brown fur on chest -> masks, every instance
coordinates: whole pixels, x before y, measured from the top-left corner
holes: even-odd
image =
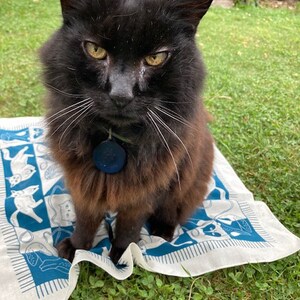
[[[201,171],[206,185],[211,170],[212,152],[211,146],[212,141],[206,126],[205,113],[196,116],[193,123],[195,128],[187,128],[185,132],[181,137],[182,143],[177,143],[170,146],[172,152],[173,158],[167,150],[159,154],[137,164],[136,158],[128,154],[128,162],[125,168],[119,173],[113,175],[105,174],[100,171],[95,167],[91,156],[82,158],[74,157],[67,151],[60,150],[54,140],[51,144],[53,153],[56,159],[63,167],[67,186],[69,189],[75,203],[77,210],[82,212],[87,211],[91,214],[100,210],[107,211],[116,211],[129,209],[136,207],[143,206],[150,211],[155,209],[155,203],[161,195],[167,193],[169,197],[176,194],[178,197],[187,193],[194,187],[199,175],[199,168],[202,163]],[[178,182],[178,176],[179,174],[180,182]],[[199,191],[202,195],[204,191]],[[184,143],[185,147],[181,144]]]

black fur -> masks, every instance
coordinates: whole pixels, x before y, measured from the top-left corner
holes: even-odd
[[[44,66],[44,80],[49,92],[47,104],[47,118],[49,122],[49,142],[55,157],[63,166],[69,185],[77,189],[75,182],[78,176],[82,182],[80,193],[83,197],[74,200],[77,217],[77,226],[75,234],[59,246],[61,256],[72,259],[76,248],[89,248],[98,224],[101,220],[103,210],[113,207],[120,212],[111,256],[115,263],[130,242],[137,241],[142,224],[149,218],[153,231],[167,239],[171,239],[175,226],[190,214],[195,206],[203,200],[212,165],[212,141],[206,127],[206,117],[199,94],[203,86],[205,71],[195,40],[195,33],[198,24],[210,5],[211,0],[196,1],[188,0],[169,1],[155,0],[76,0],[61,0],[63,17],[63,25],[41,49],[41,59]],[[120,141],[128,154],[128,164],[122,175],[113,179],[102,174],[93,167],[91,160],[91,153],[96,145],[107,138],[107,128],[112,128],[113,132],[131,141],[130,143]],[[136,182],[138,189],[154,187],[158,189],[143,199],[136,199],[134,204],[116,204],[117,200],[107,196],[109,189],[113,188],[118,192],[123,186],[124,197],[132,192],[132,199],[141,192],[133,193],[127,181],[131,175]],[[84,46],[87,41],[96,43],[107,51],[109,55],[107,60],[96,60],[88,55]],[[72,116],[72,112],[60,113],[69,107],[87,98],[92,99],[93,104],[86,114]],[[149,109],[155,111],[165,123],[176,135],[162,127],[165,143],[147,116]],[[153,67],[146,65],[144,58],[160,50],[168,52],[168,58],[161,66]],[[177,190],[179,176],[186,179],[186,190],[192,185],[200,190],[190,202],[184,193],[180,196]],[[195,152],[191,156],[199,165],[195,165],[190,179],[186,168],[191,158],[186,154],[187,150]],[[149,178],[149,172],[154,174],[164,172],[170,177],[161,186],[158,178]],[[98,206],[99,210],[94,214],[95,221],[91,225],[85,222],[91,218],[88,208]],[[179,153],[176,157],[177,170],[176,175],[166,142],[174,153]],[[160,113],[155,107],[161,107],[172,112],[173,117]],[[167,198],[177,203],[172,209],[168,209]],[[187,142],[190,149],[185,149],[178,137]],[[102,200],[94,199],[98,194],[103,196]],[[91,236],[82,233],[88,230]],[[129,220],[136,224],[133,228]],[[132,228],[126,233],[124,228]],[[120,101],[126,104],[119,107]],[[103,189],[98,187],[105,182]],[[140,210],[145,205],[145,212]],[[189,122],[194,123],[190,129]],[[79,197],[73,193],[73,198]],[[150,215],[159,210],[156,215]],[[132,215],[130,220],[127,215]]]

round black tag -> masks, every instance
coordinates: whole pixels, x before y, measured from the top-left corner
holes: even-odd
[[[114,174],[120,172],[124,167],[126,163],[126,152],[123,147],[113,140],[108,139],[97,146],[94,150],[93,155],[93,159],[97,168],[101,171],[108,174]]]

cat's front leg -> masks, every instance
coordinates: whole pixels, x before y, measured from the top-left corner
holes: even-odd
[[[71,237],[67,238],[62,241],[56,246],[59,256],[68,260],[72,262],[74,258],[76,250],[79,249],[88,250],[92,248],[92,246],[96,232],[103,218],[103,213],[96,213],[93,215],[89,215],[85,212],[86,213],[81,213],[76,210],[76,218],[77,218],[75,226],[75,230]]]
[[[114,234],[114,238],[112,242],[112,247],[109,255],[113,262],[117,264],[122,255],[129,245],[129,244],[133,242],[137,243],[139,241],[141,229],[151,214],[151,212],[144,207],[135,209],[129,208],[118,212],[115,231]]]
[[[176,227],[179,223],[179,208],[174,200],[174,202],[168,198],[162,200],[160,204],[148,221],[150,226],[151,234],[152,235],[158,236],[164,239],[169,242],[171,242],[173,238],[174,232]]]

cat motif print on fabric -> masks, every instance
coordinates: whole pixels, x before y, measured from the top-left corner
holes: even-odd
[[[3,149],[4,157],[4,159],[10,161],[11,166],[12,176],[6,179],[10,182],[11,187],[13,187],[20,183],[20,182],[25,181],[32,177],[33,175],[36,171],[35,167],[32,165],[28,164],[28,159],[29,157],[33,157],[32,155],[26,154],[28,147],[24,147],[13,157],[11,157],[8,149]]]
[[[39,186],[31,186],[21,191],[17,191],[11,190],[12,193],[10,198],[12,198],[16,207],[16,211],[11,215],[10,219],[11,223],[15,226],[19,226],[19,223],[17,218],[19,213],[21,213],[32,218],[39,223],[43,221],[34,211],[34,209],[44,202],[43,201],[42,199],[41,199],[37,201],[34,200],[33,195],[39,188]]]

